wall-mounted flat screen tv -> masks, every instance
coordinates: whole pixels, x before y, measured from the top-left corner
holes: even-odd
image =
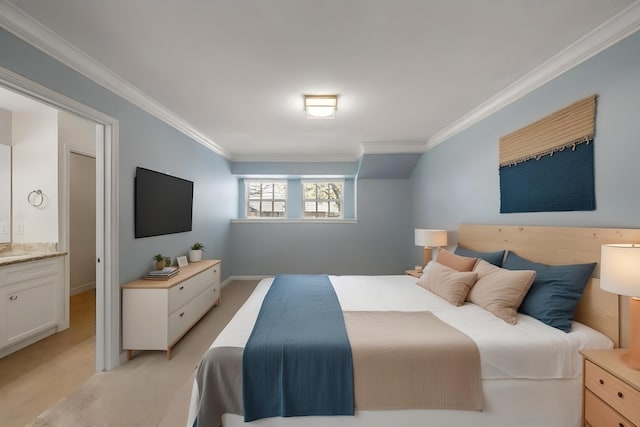
[[[173,176],[143,168],[137,166],[135,178],[135,238],[138,238],[192,231],[193,182]]]

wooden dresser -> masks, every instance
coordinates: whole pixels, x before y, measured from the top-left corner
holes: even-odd
[[[128,350],[128,359],[131,359],[133,350],[167,350],[167,359],[171,359],[171,349],[214,305],[219,305],[221,288],[220,279],[221,260],[203,260],[180,268],[180,272],[168,280],[136,280],[123,285],[123,349]]]
[[[620,355],[627,351],[624,349],[616,349],[612,350],[587,350],[582,352],[584,360],[583,415],[583,426],[602,427],[606,426],[619,427],[640,427],[640,371],[628,368],[620,359]]]

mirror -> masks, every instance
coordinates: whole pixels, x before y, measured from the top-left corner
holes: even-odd
[[[12,240],[10,238],[11,210],[11,146],[0,144],[0,243],[8,243]]]

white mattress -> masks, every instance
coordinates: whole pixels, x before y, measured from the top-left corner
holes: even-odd
[[[358,411],[354,417],[314,417],[265,419],[254,422],[250,425],[271,426],[291,425],[302,426],[379,426],[389,425],[404,426],[427,425],[468,426],[502,426],[561,427],[580,425],[582,360],[577,350],[591,348],[613,348],[613,343],[605,335],[575,321],[570,333],[562,332],[526,315],[518,314],[517,325],[508,324],[482,308],[471,303],[456,307],[417,285],[415,277],[403,276],[329,276],[344,311],[374,310],[385,311],[430,311],[443,320],[465,333],[475,341],[480,351],[485,407],[482,412],[440,410]],[[252,330],[264,297],[274,279],[262,279],[256,289],[210,347],[244,347]],[[225,426],[245,425],[241,416],[226,414],[223,419]],[[193,422],[198,392],[194,382],[188,426]]]

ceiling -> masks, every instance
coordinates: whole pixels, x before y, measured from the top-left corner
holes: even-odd
[[[630,0],[187,0],[179,1],[157,0],[0,0],[17,12],[24,12],[99,63],[100,72],[117,83],[127,99],[146,99],[173,120],[232,161],[354,161],[366,153],[400,153],[424,151],[429,141],[478,108],[518,83],[610,18],[634,3]],[[303,94],[339,94],[338,109],[335,120],[308,120],[303,112]]]

